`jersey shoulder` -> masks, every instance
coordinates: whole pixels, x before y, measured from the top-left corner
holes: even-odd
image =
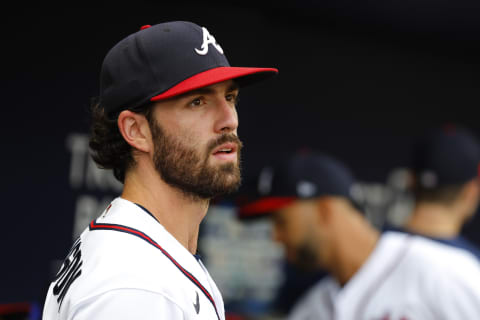
[[[480,259],[480,248],[475,244],[466,238],[460,235],[455,237],[450,238],[440,237],[433,237],[417,233],[414,232],[405,228],[398,227],[388,224],[386,224],[381,231],[383,232],[387,232],[391,231],[409,234],[419,236],[428,239],[450,246],[468,251],[474,255],[478,259]]]
[[[468,270],[480,272],[480,263],[474,254],[469,251],[420,236],[412,236],[412,244],[410,249],[412,254],[417,258],[431,266],[433,265],[444,272],[458,272],[462,270]]]
[[[178,272],[181,262],[185,268],[197,263],[192,255],[151,216],[147,214],[139,207],[132,203],[120,199],[115,201],[112,207],[99,218],[91,222],[89,226],[82,234],[80,238],[84,266],[83,267],[84,277],[91,280],[81,282],[92,291],[92,285],[97,287],[94,291],[121,288],[137,288],[165,294],[165,290],[171,288],[171,284],[175,281],[183,280],[183,274]],[[103,279],[100,283],[96,279]]]
[[[382,234],[381,239],[384,248],[383,252],[390,252],[396,248],[404,248],[405,252],[402,262],[407,264],[411,264],[411,272],[422,272],[428,275],[436,276],[437,273],[445,273],[464,274],[467,270],[471,272],[475,275],[480,272],[480,263],[474,254],[466,250],[446,244],[425,237],[399,232],[389,231]]]
[[[398,272],[402,273],[407,279],[416,279],[422,283],[421,290],[427,296],[432,297],[432,302],[441,295],[449,296],[453,295],[462,296],[467,295],[474,298],[480,304],[480,264],[478,259],[470,252],[466,250],[445,244],[421,236],[409,235],[398,235],[394,233],[389,233],[390,241],[397,241],[403,237],[408,244],[405,255],[399,265]]]
[[[117,199],[99,218],[91,222],[76,242],[49,290],[50,302],[54,305],[53,297],[57,300],[58,308],[67,313],[73,312],[86,303],[94,302],[96,297],[113,296],[111,292],[123,292],[128,289],[137,292],[144,292],[153,297],[163,296],[165,301],[170,301],[190,312],[195,312],[194,306],[196,301],[215,304],[208,291],[204,286],[209,283],[208,275],[194,256],[169,233],[150,215],[137,205],[122,199]],[[72,277],[72,265],[76,265],[76,276]],[[61,287],[64,282],[69,285]]]

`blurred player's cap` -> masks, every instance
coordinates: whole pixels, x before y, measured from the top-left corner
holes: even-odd
[[[128,36],[115,45],[107,54],[103,62],[100,77],[100,102],[106,110],[107,114],[111,115],[123,109],[132,109],[141,106],[149,101],[156,101],[173,97],[189,91],[231,79],[236,79],[241,87],[267,78],[277,73],[277,69],[269,68],[231,67],[221,47],[207,30],[193,23],[184,21],[172,21],[151,26],[145,25],[138,31]]]
[[[356,203],[352,196],[352,188],[354,184],[354,178],[350,170],[341,162],[328,155],[316,152],[304,152],[294,154],[294,155],[272,166],[265,166],[260,172],[256,180],[256,187],[255,194],[246,200],[242,200],[243,203],[238,203],[239,207],[239,218],[249,218],[264,215],[280,209],[299,199],[309,199],[324,196],[340,196],[349,199],[354,203]]]
[[[449,126],[444,128],[431,130],[421,138],[417,142],[414,147],[413,158],[413,170],[420,187],[427,188],[435,188],[441,186],[462,184],[473,179],[479,175],[480,154],[480,144],[476,137],[465,128]]]

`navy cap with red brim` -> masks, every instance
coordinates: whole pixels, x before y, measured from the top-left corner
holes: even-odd
[[[108,116],[114,116],[122,110],[140,108],[151,101],[157,101],[174,97],[187,92],[228,80],[234,79],[242,87],[268,78],[278,73],[276,68],[231,67],[220,46],[206,28],[187,21],[173,21],[150,26],[146,26],[118,42],[107,54],[103,61],[100,79],[100,102]]]
[[[170,98],[204,87],[228,80],[237,79],[241,87],[244,82],[251,83],[262,80],[279,72],[276,68],[263,68],[241,67],[218,67],[197,74],[180,82],[176,85],[164,92],[151,98],[150,101],[157,101]]]
[[[239,218],[249,218],[258,217],[270,214],[287,206],[294,202],[298,198],[294,197],[265,197],[241,206],[240,207],[238,212]]]
[[[356,204],[351,191],[355,180],[349,168],[344,165],[340,160],[328,155],[312,151],[314,152],[299,152],[280,160],[272,166],[270,165],[263,167],[252,183],[250,190],[243,195],[244,199],[239,198],[237,202],[239,208],[238,213],[239,218],[251,218],[263,216],[286,207],[295,201],[306,200],[326,196],[344,197]]]

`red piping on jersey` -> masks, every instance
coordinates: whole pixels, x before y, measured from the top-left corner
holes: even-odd
[[[89,229],[94,231],[97,230],[107,230],[118,231],[128,233],[137,236],[146,241],[158,249],[187,277],[204,293],[207,298],[213,305],[218,318],[220,319],[214,299],[198,280],[189,272],[185,269],[164,249],[156,242],[146,234],[138,230],[125,226],[113,224],[102,224],[96,223],[94,219],[89,225]]]

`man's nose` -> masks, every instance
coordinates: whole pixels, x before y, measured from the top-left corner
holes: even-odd
[[[235,106],[230,102],[223,98],[219,100],[218,111],[219,109],[219,115],[217,121],[215,125],[215,131],[218,133],[226,133],[235,132],[238,127],[238,115]]]

